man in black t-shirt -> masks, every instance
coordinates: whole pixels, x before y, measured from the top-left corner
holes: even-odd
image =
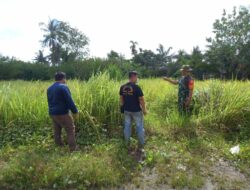
[[[122,113],[124,113],[125,118],[124,125],[124,132],[125,140],[129,148],[129,143],[131,135],[131,130],[132,120],[134,120],[136,125],[136,130],[139,142],[138,150],[139,152],[143,152],[144,142],[145,144],[144,135],[144,130],[143,115],[147,114],[146,108],[145,106],[144,95],[141,89],[136,83],[137,83],[138,75],[136,71],[131,71],[133,72],[129,72],[129,82],[125,84],[120,87],[120,102]]]

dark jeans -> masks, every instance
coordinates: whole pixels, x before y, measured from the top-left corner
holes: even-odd
[[[75,128],[73,118],[68,114],[64,115],[52,115],[51,117],[53,122],[54,128],[54,136],[55,144],[59,146],[63,146],[63,143],[61,138],[61,134],[62,128],[64,128],[67,134],[67,138],[69,147],[71,151],[74,151],[76,148],[75,132]]]

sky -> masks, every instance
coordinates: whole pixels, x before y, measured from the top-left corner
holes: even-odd
[[[44,37],[39,25],[40,22],[47,22],[49,18],[69,22],[71,26],[76,27],[88,36],[90,40],[90,57],[106,57],[107,53],[113,50],[124,55],[128,58],[132,56],[129,48],[131,40],[139,42],[139,47],[146,49],[156,50],[159,44],[163,44],[166,48],[173,47],[172,52],[176,52],[180,49],[190,52],[194,46],[199,46],[203,51],[206,46],[206,37],[213,36],[212,30],[215,19],[221,18],[224,9],[231,13],[233,7],[246,6],[250,6],[250,0],[0,0],[0,54],[7,56],[12,56],[25,61],[31,61],[34,57],[36,52],[41,49],[41,45],[40,41]]]

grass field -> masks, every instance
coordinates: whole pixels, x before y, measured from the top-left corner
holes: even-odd
[[[52,82],[0,81],[0,189],[108,189],[112,188],[141,189],[146,187],[158,189],[167,189],[171,188],[180,189],[200,189],[211,186],[215,189],[250,189],[250,82],[209,80],[204,82],[196,82],[195,87],[193,107],[193,115],[189,118],[181,117],[177,111],[177,87],[171,85],[160,79],[142,79],[139,83],[144,92],[149,113],[145,118],[146,139],[147,143],[145,148],[147,155],[145,162],[140,164],[136,163],[127,153],[123,143],[122,128],[122,116],[119,112],[119,86],[125,81],[118,81],[110,80],[108,73],[93,77],[86,82],[76,80],[68,81],[73,97],[80,111],[80,119],[76,122],[77,130],[77,141],[82,151],[75,153],[69,153],[68,148],[56,148],[53,143],[51,122],[47,112],[46,89]],[[229,150],[233,146],[240,144],[240,154],[232,155]],[[136,145],[136,135],[132,143]]]

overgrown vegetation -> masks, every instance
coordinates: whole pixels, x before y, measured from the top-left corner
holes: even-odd
[[[119,111],[119,101],[118,90],[123,81],[110,79],[108,72],[93,77],[87,82],[76,80],[69,81],[69,87],[80,111],[80,117],[77,123],[77,141],[80,145],[81,151],[76,153],[69,153],[67,147],[60,149],[56,148],[53,143],[51,123],[47,113],[46,90],[50,83],[37,81],[31,82],[18,81],[0,82],[0,189],[65,189],[114,188],[131,183],[139,187],[143,185],[140,181],[140,175],[147,169],[157,172],[155,186],[164,184],[177,189],[187,188],[196,189],[203,187],[209,177],[214,184],[223,189],[245,189],[249,184],[245,181],[238,181],[230,178],[222,180],[220,175],[213,168],[222,158],[243,172],[248,180],[250,176],[249,149],[250,145],[249,138],[250,130],[249,126],[250,116],[250,95],[249,82],[240,82],[236,81],[224,82],[217,80],[212,80],[204,82],[196,82],[194,99],[193,114],[191,118],[186,118],[179,115],[177,109],[177,88],[168,84],[160,79],[143,79],[139,81],[144,92],[149,112],[145,119],[145,125],[147,140],[146,149],[147,157],[144,163],[138,164],[132,157],[128,156],[123,142],[122,131],[122,117]],[[233,155],[229,152],[230,148],[238,143],[241,149],[239,154]],[[235,183],[224,183],[228,180],[235,180]]]

